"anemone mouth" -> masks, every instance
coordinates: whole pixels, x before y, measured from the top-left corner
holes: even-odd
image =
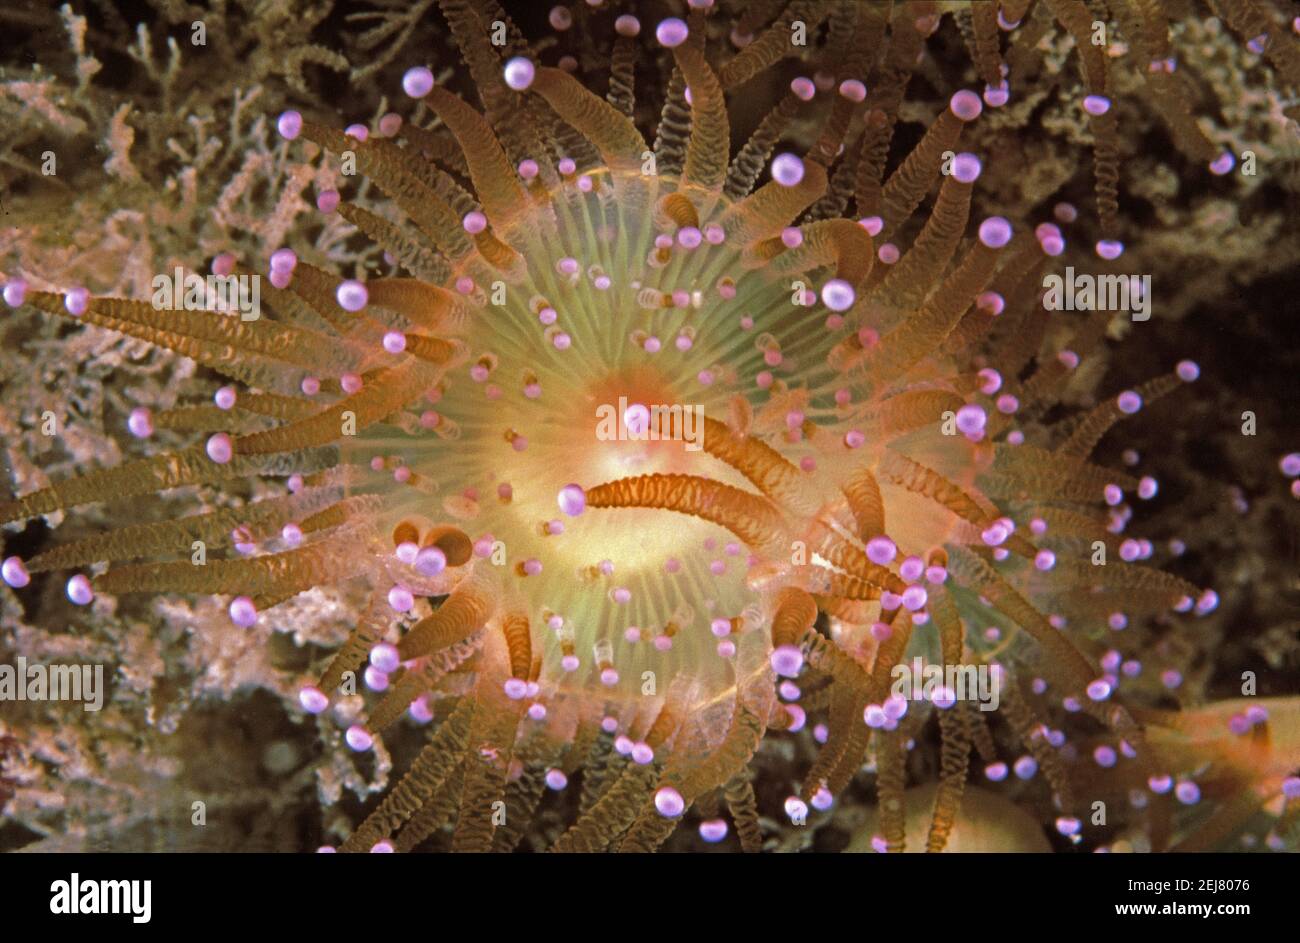
[[[678,190],[675,177],[645,178],[605,171],[581,188],[582,173],[547,192],[501,227],[525,262],[512,279],[488,281],[469,264],[453,277],[476,312],[459,335],[467,356],[426,396],[431,429],[405,433],[386,427],[368,431],[348,447],[357,460],[379,465],[379,476],[407,467],[422,487],[402,498],[402,482],[382,485],[395,498],[393,516],[448,514],[466,528],[485,551],[479,565],[493,567],[501,592],[545,626],[559,619],[563,628],[545,633],[544,667],[572,685],[598,667],[589,654],[605,645],[620,669],[618,685],[596,685],[600,696],[640,688],[643,670],[674,678],[686,670],[707,679],[709,691],[728,688],[729,670],[708,627],[712,620],[736,618],[757,599],[747,582],[753,551],[727,529],[700,517],[631,506],[569,518],[556,504],[562,488],[650,475],[702,475],[736,489],[749,487],[743,475],[704,451],[705,421],[732,421],[737,399],[747,403],[763,394],[753,379],[765,372],[779,389],[796,370],[821,362],[835,339],[814,311],[790,319],[788,289],[755,267],[739,268],[740,247],[726,244],[722,229],[692,241],[667,238],[678,226],[656,216],[655,206]],[[585,667],[577,674],[558,670],[566,652],[576,652]],[[641,200],[611,200],[611,189],[641,188]],[[740,310],[748,326],[736,331]]]

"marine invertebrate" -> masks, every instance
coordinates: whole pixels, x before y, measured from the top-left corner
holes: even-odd
[[[1296,700],[1292,698],[1237,698],[1182,712],[1139,711],[1149,735],[1150,753],[1145,770],[1131,769],[1125,776],[1107,777],[1104,787],[1099,782],[1096,793],[1114,795],[1145,787],[1158,795],[1172,793],[1182,804],[1195,805],[1203,800],[1211,810],[1194,829],[1178,835],[1167,807],[1152,810],[1153,826],[1141,835],[1158,848],[1175,839],[1174,848],[1180,851],[1210,850],[1221,845],[1263,808],[1272,804],[1279,819],[1267,838],[1273,847],[1285,847],[1285,836],[1294,831],[1300,793],[1300,777],[1296,777]]]
[[[403,715],[440,722],[408,774],[346,840],[345,849],[410,849],[453,820],[452,849],[511,848],[543,795],[583,773],[578,815],[553,844],[559,851],[657,848],[691,806],[728,807],[742,848],[762,842],[746,766],[766,730],[799,730],[811,712],[826,713],[825,745],[784,808],[795,821],[830,805],[874,751],[884,847],[902,848],[905,733],[935,713],[942,732],[942,769],[926,846],[941,849],[954,822],[973,747],[994,763],[984,717],[946,688],[915,704],[892,692],[895,669],[922,651],[944,666],[991,667],[1010,723],[1057,794],[1061,834],[1079,831],[1077,791],[1043,724],[1048,703],[1088,713],[1135,751],[1146,749],[1141,727],[1113,697],[1120,674],[1098,661],[1098,635],[1170,609],[1212,611],[1215,595],[1143,564],[1151,548],[1122,535],[1124,495],[1150,496],[1155,483],[1090,463],[1089,454],[1111,425],[1197,378],[1191,361],[1062,422],[1048,416],[1074,371],[1101,348],[1110,309],[1048,317],[1041,304],[1042,279],[1068,242],[1060,225],[971,212],[989,158],[964,145],[985,108],[975,91],[953,90],[905,158],[888,159],[904,89],[940,12],[932,3],[883,7],[802,2],[741,16],[733,56],[720,60],[708,2],[651,25],[626,14],[613,21],[610,86],[604,97],[540,57],[493,2],[440,4],[484,107],[482,113],[416,65],[401,84],[439,123],[390,119],[340,132],[289,109],[276,122],[289,147],[325,149],[388,195],[387,215],[329,189],[317,194],[320,212],[340,215],[389,254],[388,271],[330,272],[287,246],[271,254],[261,298],[269,312],[192,310],[159,295],[147,302],[44,290],[10,278],[4,299],[162,345],[227,378],[211,402],[130,414],[130,434],[147,441],[164,430],[181,444],[0,503],[5,524],[112,498],[253,478],[287,478],[285,490],[242,506],[118,529],[3,563],[11,587],[47,570],[67,571],[70,600],[133,592],[221,594],[234,624],[250,629],[300,592],[323,584],[355,584],[369,601],[352,634],[300,698],[305,711],[324,714],[359,672],[373,695],[343,736],[360,753]],[[826,21],[825,43],[733,157],[727,96],[800,47],[790,36]],[[667,100],[652,145],[635,122],[638,50],[670,62]],[[1099,155],[1101,243],[1115,240],[1110,155]],[[215,286],[260,273],[226,253],[212,261]],[[777,149],[782,130],[800,121],[817,127],[806,150]],[[990,66],[986,14],[975,6],[977,67]],[[782,677],[809,691],[789,704],[777,697]],[[1048,4],[1070,26],[1084,5]],[[709,814],[700,835],[714,841],[726,827]]]

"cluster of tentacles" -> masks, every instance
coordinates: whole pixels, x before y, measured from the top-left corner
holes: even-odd
[[[349,584],[367,594],[352,634],[300,699],[325,724],[361,674],[370,693],[345,738],[359,752],[402,717],[436,725],[409,772],[343,844],[344,850],[409,850],[451,823],[453,850],[508,849],[519,842],[544,794],[581,775],[577,817],[554,850],[656,849],[695,805],[706,841],[725,837],[724,804],[746,851],[763,844],[747,767],[766,731],[794,731],[815,720],[821,751],[785,810],[796,821],[827,808],[874,755],[884,848],[902,848],[905,743],[935,713],[942,733],[942,770],[927,847],[943,849],[975,754],[997,762],[986,714],[946,690],[921,702],[891,694],[895,667],[922,653],[933,664],[992,667],[1004,717],[1051,784],[1063,835],[1080,831],[1078,797],[1047,718],[1058,707],[1090,713],[1131,763],[1145,763],[1143,731],[1116,701],[1120,668],[1096,662],[1105,633],[1161,612],[1213,609],[1215,597],[1145,564],[1151,544],[1125,536],[1126,495],[1151,496],[1156,482],[1090,464],[1091,450],[1115,422],[1197,377],[1193,362],[1050,426],[1043,421],[1081,362],[1100,348],[1111,311],[1047,315],[1040,297],[1076,211],[1062,204],[1053,223],[969,218],[984,160],[962,148],[964,130],[1005,97],[1054,20],[1076,37],[1094,139],[1102,259],[1120,255],[1107,57],[1087,41],[1096,5],[1067,0],[976,3],[960,15],[985,92],[956,91],[901,162],[888,157],[906,87],[941,16],[935,3],[754,2],[722,34],[707,2],[645,30],[635,16],[556,8],[550,22],[587,59],[607,35],[608,92],[597,94],[574,75],[575,56],[548,67],[492,0],[440,3],[483,106],[480,112],[416,66],[403,79],[417,116],[339,131],[289,111],[277,123],[287,147],[318,148],[355,165],[388,199],[365,207],[330,190],[316,200],[386,250],[393,270],[342,279],[287,248],[271,256],[261,318],[33,288],[11,278],[4,298],[172,349],[229,380],[211,402],[130,415],[133,435],[182,443],[0,504],[0,523],[189,485],[238,490],[248,479],[286,479],[284,493],[229,509],[127,526],[4,563],[5,582],[20,588],[36,571],[73,570],[67,593],[81,604],[100,592],[226,595],[237,626],[273,626],[277,605],[315,586]],[[793,58],[808,67],[734,156],[726,95]],[[1145,60],[1169,61],[1167,29],[1157,3],[1111,3]],[[655,141],[636,126],[635,65],[650,55],[670,74]],[[1150,71],[1152,95],[1190,156],[1218,161],[1160,69]],[[806,153],[774,152],[790,127],[820,123]],[[232,256],[217,257],[214,276],[260,275]],[[618,436],[601,435],[599,406],[616,404]],[[1294,69],[1291,43],[1268,43],[1280,70]],[[1253,8],[1241,0],[1222,4],[1249,32]],[[698,451],[689,447],[688,414],[677,405],[702,417]],[[807,47],[790,42],[797,23],[812,36]]]

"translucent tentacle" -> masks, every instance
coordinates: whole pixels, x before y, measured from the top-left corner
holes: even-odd
[[[360,431],[384,419],[402,406],[430,388],[442,371],[416,358],[408,358],[403,362],[384,372],[378,380],[368,384],[360,391],[321,411],[310,418],[262,432],[239,437],[234,440],[234,452],[236,456],[281,452],[321,445],[335,441],[342,436],[345,422],[355,422],[355,431]],[[412,338],[408,336],[408,349],[412,349]]]
[[[474,695],[477,703],[470,727],[465,755],[465,773],[458,815],[451,846],[453,852],[490,852],[497,819],[497,802],[503,802],[507,773],[512,758],[517,728],[523,706],[506,698],[498,679],[486,672],[480,674]]]
[[[818,220],[800,228],[804,240],[797,248],[781,253],[766,266],[766,271],[782,276],[809,270],[831,263],[836,265],[835,277],[847,281],[856,289],[871,271],[875,257],[872,238],[864,228],[855,222],[843,219]]]
[[[1002,578],[991,566],[975,553],[958,546],[950,548],[950,569],[959,582],[981,592],[1001,611],[1010,617],[1042,647],[1049,663],[1067,682],[1071,693],[1081,693],[1096,676],[1096,672],[1073,644],[1063,635],[1050,625],[1047,619]]]
[[[806,503],[800,500],[804,491],[802,473],[776,450],[754,436],[737,436],[723,422],[705,416],[703,436],[703,450],[734,468],[772,501],[794,507],[801,507]]]
[[[1111,398],[1094,408],[1071,434],[1070,438],[1059,447],[1059,451],[1063,456],[1082,458],[1091,453],[1096,444],[1115,422],[1123,418],[1125,414],[1120,408],[1118,398]],[[1153,379],[1138,387],[1136,391],[1144,404],[1153,402],[1179,386],[1182,382],[1176,374],[1169,374]]]
[[[33,557],[26,565],[30,572],[78,567],[95,562],[130,559],[163,554],[190,554],[194,540],[198,540],[211,547],[231,543],[231,531],[237,527],[246,527],[255,539],[268,536],[286,522],[299,519],[335,502],[343,496],[343,485],[308,489],[298,494],[264,500],[236,509],[224,509],[177,519],[133,525],[64,544]]]
[[[115,567],[94,579],[94,586],[98,591],[117,594],[126,592],[267,595],[293,590],[299,591],[317,584],[340,580],[352,574],[355,564],[342,547],[350,546],[355,550],[357,535],[352,531],[322,541],[284,552],[236,560],[210,560],[203,566],[195,566],[188,562],[144,564]]]
[[[812,597],[805,591],[796,587],[787,587],[778,594],[772,619],[771,631],[773,647],[790,646],[799,646],[805,633],[811,630],[817,617],[817,606]]]
[[[724,787],[724,795],[736,829],[737,835],[744,853],[757,853],[762,851],[762,833],[758,818],[757,803],[747,771],[743,771],[731,779]]]
[[[473,698],[464,698],[439,726],[414,761],[406,774],[375,809],[340,847],[343,852],[368,851],[376,842],[389,837],[413,816],[441,788],[463,757],[474,709]]]
[[[901,734],[897,731],[878,733],[876,740],[876,752],[878,769],[877,786],[879,801],[879,822],[888,852],[903,852],[905,848],[905,832],[906,812],[904,800],[906,754]]]
[[[803,21],[809,31],[813,31],[830,12],[829,5],[818,0],[795,0],[778,19],[753,42],[748,45],[720,71],[719,78],[723,89],[731,89],[747,81],[784,57],[793,53],[790,38],[792,25],[796,20]]]
[[[922,301],[947,269],[967,226],[973,184],[960,181],[955,174],[949,174],[942,183],[938,198],[920,233],[911,247],[888,272],[884,279],[871,295],[871,303],[901,309],[911,309]]]
[[[988,247],[981,242],[976,244],[921,308],[885,336],[871,354],[860,360],[859,367],[866,370],[875,388],[879,389],[899,378],[941,345],[957,324],[970,301],[987,286],[1002,250]]]
[[[739,200],[751,191],[780,136],[797,115],[802,100],[792,92],[787,92],[774,109],[768,112],[731,162],[723,193],[732,200]]]
[[[885,534],[884,505],[877,481],[869,468],[861,467],[849,476],[842,488],[857,526],[857,536],[864,542],[875,536]]]
[[[398,652],[403,661],[443,649],[463,640],[477,629],[486,624],[492,613],[494,602],[482,580],[468,579],[456,587],[433,614],[416,623],[398,644]]]
[[[162,454],[91,472],[50,486],[12,501],[0,503],[0,523],[6,523],[98,501],[115,500],[172,489],[186,485],[211,483],[261,474],[284,474],[314,471],[337,464],[338,453],[336,448],[312,449],[284,456],[238,455],[228,463],[220,464],[209,459],[203,447],[199,446],[178,452]]]
[[[470,316],[469,310],[459,295],[446,289],[412,278],[381,278],[367,282],[370,304],[391,308],[425,330],[458,333],[463,329]]]
[[[622,479],[595,487],[586,491],[587,505],[593,508],[642,507],[671,510],[699,517],[725,527],[756,551],[778,549],[784,545],[785,526],[780,513],[767,499],[703,477],[675,474],[653,474]]]
[[[674,57],[692,93],[691,124],[680,188],[697,202],[702,216],[706,216],[720,192],[726,177],[729,152],[730,124],[726,105],[718,78],[704,57],[703,49],[692,43],[684,43],[673,49]]]
[[[720,221],[726,230],[728,240],[743,246],[777,235],[786,225],[824,193],[827,183],[825,170],[815,163],[808,162],[801,182],[789,188],[773,180],[725,211]]]
[[[560,69],[543,67],[538,69],[531,89],[544,97],[559,116],[588,138],[596,147],[607,166],[616,171],[638,172],[648,145],[628,116],[586,89],[579,81]]]
[[[492,127],[481,114],[450,92],[436,85],[425,99],[449,128],[464,150],[469,171],[477,195],[489,219],[499,226],[505,226],[522,210],[529,205],[526,194]]]
[[[881,216],[885,222],[882,238],[888,238],[915,210],[941,170],[943,152],[956,149],[963,123],[950,108],[945,108],[929,126],[920,141],[885,183],[881,195]]]

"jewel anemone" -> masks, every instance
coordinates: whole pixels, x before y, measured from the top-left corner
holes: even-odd
[[[346,643],[300,693],[304,711],[324,715],[361,672],[370,692],[345,741],[362,752],[404,715],[436,725],[408,774],[344,843],[345,850],[408,850],[450,822],[456,851],[511,847],[545,793],[582,776],[582,803],[556,850],[655,849],[694,806],[729,809],[742,848],[762,845],[748,765],[767,731],[799,731],[816,712],[822,748],[784,808],[795,821],[829,808],[872,753],[877,764],[884,846],[903,847],[904,717],[937,714],[944,754],[927,847],[944,847],[975,747],[991,759],[985,718],[946,688],[913,702],[891,693],[895,668],[919,653],[938,665],[986,667],[1002,690],[1003,714],[1047,775],[1069,833],[1077,799],[1039,719],[1060,706],[1090,714],[1115,738],[1140,744],[1143,732],[1113,696],[1120,678],[1096,661],[1108,622],[1213,608],[1215,596],[1144,564],[1150,548],[1122,535],[1129,497],[1150,486],[1088,458],[1111,425],[1198,376],[1192,361],[1067,419],[1046,419],[1082,361],[1102,349],[1108,312],[1046,312],[1039,299],[1066,241],[1060,225],[972,212],[990,157],[963,148],[963,136],[1004,93],[955,89],[903,159],[889,157],[902,92],[938,18],[933,4],[792,4],[770,24],[742,15],[727,56],[710,32],[710,2],[646,28],[630,14],[614,22],[608,94],[595,93],[567,68],[548,66],[493,4],[446,2],[443,9],[483,106],[476,109],[417,64],[401,80],[405,94],[438,119],[430,128],[389,115],[378,132],[339,131],[289,110],[276,121],[286,145],[348,161],[390,200],[387,214],[329,191],[317,200],[386,251],[390,270],[338,273],[284,248],[270,257],[262,318],[33,289],[11,278],[5,299],[173,349],[227,379],[213,404],[132,413],[129,432],[147,443],[161,427],[190,437],[190,444],[63,481],[0,505],[5,524],[97,501],[252,478],[282,483],[274,497],[184,518],[127,526],[3,563],[6,582],[21,587],[35,571],[70,570],[69,597],[130,593],[218,594],[239,628],[274,622],[277,605],[314,586],[362,586],[368,598]],[[817,71],[798,77],[734,155],[727,96],[789,56]],[[648,54],[671,73],[655,141],[634,122],[635,63]],[[225,254],[211,263],[215,278],[263,274]],[[790,30],[827,21],[825,42],[794,48]],[[1114,224],[1099,152],[1098,196],[1104,232]],[[711,814],[699,827],[707,842],[727,835],[727,820]],[[792,127],[812,127],[810,148],[779,143]],[[1084,103],[1092,122],[1108,121],[1102,98]],[[504,48],[488,40],[491,21],[508,25]],[[1097,254],[1113,260],[1123,244],[1105,239]],[[200,566],[189,556],[198,542],[213,553]]]

